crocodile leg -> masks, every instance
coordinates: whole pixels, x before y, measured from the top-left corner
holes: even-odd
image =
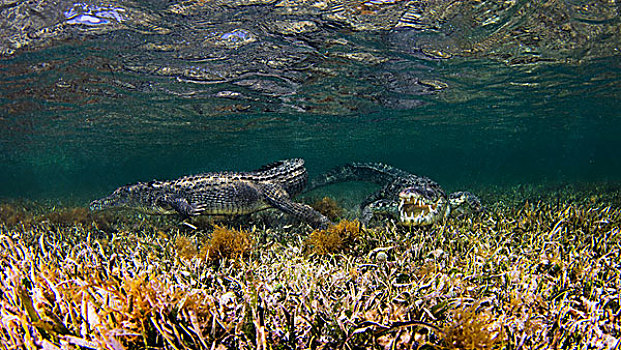
[[[266,184],[262,186],[262,191],[265,197],[265,201],[272,206],[278,209],[310,224],[314,228],[324,228],[331,223],[329,219],[308,205],[292,201],[289,195],[281,186],[274,184]]]
[[[200,210],[188,202],[184,197],[177,196],[166,198],[161,200],[161,204],[166,204],[173,208],[176,211],[184,218],[200,215]]]

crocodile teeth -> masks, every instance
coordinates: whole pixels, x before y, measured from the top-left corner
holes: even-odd
[[[439,215],[440,209],[438,204],[429,204],[424,202],[423,198],[413,194],[400,196],[400,201],[398,207],[401,222],[412,225],[427,225],[436,221]]]

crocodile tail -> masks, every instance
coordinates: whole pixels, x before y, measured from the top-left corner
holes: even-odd
[[[312,180],[309,186],[309,190],[328,185],[342,182],[355,181],[370,182],[383,185],[397,178],[410,176],[412,175],[404,171],[382,163],[360,163],[354,162],[333,169],[323,174]]]

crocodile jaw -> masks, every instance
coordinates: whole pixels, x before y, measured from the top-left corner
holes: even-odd
[[[398,210],[400,218],[400,224],[408,226],[419,226],[430,225],[438,221],[444,216],[444,212],[446,209],[446,201],[441,197],[435,200],[426,197],[419,192],[408,190],[404,190],[399,195],[399,203]]]
[[[174,209],[168,206],[163,206],[158,203],[156,194],[152,184],[139,183],[136,184],[123,186],[116,189],[113,193],[108,196],[91,202],[88,208],[93,211],[105,210],[115,208],[119,209],[122,208],[137,210],[146,214],[164,215],[177,213]]]
[[[89,206],[90,211],[95,211],[106,210],[114,208],[121,209],[119,208],[131,209],[136,210],[143,213],[153,215],[168,215],[177,213],[174,209],[156,205],[150,205],[142,203],[136,202],[131,202],[120,200],[116,198],[110,198],[113,196],[109,196],[98,200],[92,201]]]
[[[92,201],[89,205],[89,210],[94,211],[105,210],[111,208],[122,206],[122,205],[113,195]]]

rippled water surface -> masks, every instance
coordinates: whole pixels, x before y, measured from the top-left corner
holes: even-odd
[[[276,159],[304,157],[311,176],[348,161],[381,161],[434,179],[448,189],[503,185],[621,181],[620,25],[619,6],[615,1],[270,1],[56,1],[0,1],[0,197],[92,199],[124,183],[217,170],[249,170]]]

